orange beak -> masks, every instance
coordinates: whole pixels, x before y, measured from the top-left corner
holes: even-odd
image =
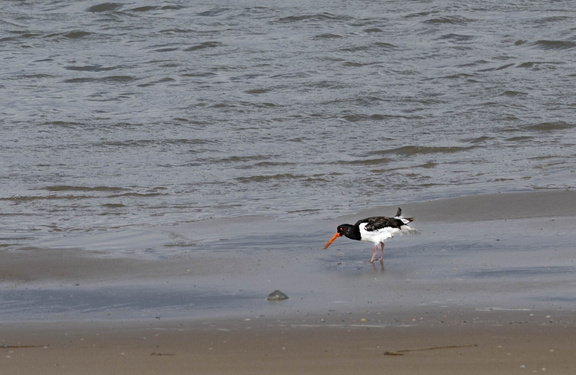
[[[340,233],[336,233],[326,244],[323,248],[324,250],[328,248],[337,238],[341,236],[341,234]]]

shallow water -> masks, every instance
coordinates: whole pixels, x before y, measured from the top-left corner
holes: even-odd
[[[352,222],[353,216],[321,221],[304,219],[299,223],[265,220],[256,216],[237,223],[215,220],[201,223],[203,227],[193,223],[149,229],[156,241],[138,250],[126,240],[123,251],[105,245],[96,249],[98,241],[64,241],[73,247],[24,248],[4,252],[0,272],[3,278],[0,313],[5,321],[28,320],[100,320],[238,317],[247,318],[262,316],[322,316],[333,314],[401,314],[406,311],[424,313],[429,309],[452,311],[456,309],[493,310],[576,311],[576,283],[573,276],[576,271],[574,215],[576,200],[573,192],[541,192],[535,193],[487,195],[406,205],[406,211],[419,214],[415,225],[421,234],[395,238],[387,242],[384,263],[368,264],[372,244],[339,238],[327,251],[320,250],[339,222]],[[266,296],[278,288],[290,298],[280,302],[268,302]],[[431,220],[435,212],[459,211],[462,216],[455,222],[450,215]],[[522,210],[510,209],[509,202],[518,207],[533,205],[541,209],[529,216]],[[80,239],[86,240],[91,235],[81,235]],[[564,206],[550,204],[564,201]]]
[[[0,205],[2,230],[34,238],[73,232],[107,231],[138,225],[170,225],[194,220],[252,215],[271,215],[286,220],[335,217],[370,207],[485,192],[520,191],[548,188],[573,188],[576,134],[574,117],[575,15],[570,1],[489,3],[444,1],[378,2],[215,2],[190,4],[182,1],[128,3],[54,0],[6,2],[0,22],[3,48],[0,159],[2,164]]]

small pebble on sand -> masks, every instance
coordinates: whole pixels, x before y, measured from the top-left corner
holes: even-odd
[[[279,290],[275,290],[275,291],[269,294],[267,298],[268,301],[276,301],[285,300],[289,298],[286,294]]]

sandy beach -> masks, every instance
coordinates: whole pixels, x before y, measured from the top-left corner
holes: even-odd
[[[575,345],[576,329],[575,235],[574,192],[565,191],[477,196],[402,205],[407,214],[416,216],[420,234],[389,242],[384,264],[369,265],[370,245],[338,241],[327,251],[319,250],[339,222],[351,222],[355,217],[394,210],[386,207],[311,225],[291,223],[268,223],[264,233],[245,233],[250,226],[229,224],[229,232],[212,223],[155,229],[158,237],[165,234],[185,250],[161,259],[113,256],[89,247],[90,238],[86,238],[87,248],[48,248],[26,247],[4,249],[0,272],[2,280],[0,335],[0,368],[7,373],[26,374],[192,374],[347,374],[351,373],[508,374],[546,373],[571,375],[576,369]],[[266,295],[276,288],[291,296],[282,302],[266,302]],[[190,251],[189,241],[193,240],[199,227],[206,238]],[[293,232],[307,233],[295,238]]]
[[[571,374],[576,370],[574,347],[576,324],[573,314],[519,311],[515,312],[482,311],[425,312],[378,319],[362,318],[361,314],[324,318],[311,317],[282,320],[266,318],[256,319],[197,321],[89,323],[51,323],[2,326],[0,366],[7,373],[24,374],[155,374],[346,374],[359,372],[373,374],[388,372],[403,374],[425,373],[430,374],[524,374],[528,373]]]

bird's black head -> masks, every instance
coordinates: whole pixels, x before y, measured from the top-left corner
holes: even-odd
[[[344,236],[349,232],[351,225],[347,224],[342,224],[337,227],[337,232]]]
[[[361,238],[360,233],[358,227],[348,224],[342,224],[337,227],[337,232],[342,236],[344,236],[348,238],[356,240],[360,240]]]

